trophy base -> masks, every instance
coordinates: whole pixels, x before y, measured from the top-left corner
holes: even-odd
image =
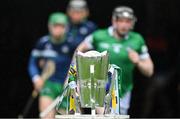
[[[58,119],[127,119],[131,117],[128,115],[56,115],[55,118]]]

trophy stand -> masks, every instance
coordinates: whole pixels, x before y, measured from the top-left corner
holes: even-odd
[[[55,118],[58,119],[126,119],[130,118],[129,115],[56,115]]]

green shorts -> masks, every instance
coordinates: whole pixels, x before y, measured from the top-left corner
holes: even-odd
[[[54,100],[57,96],[61,95],[63,91],[63,84],[54,82],[47,80],[44,85],[41,91],[40,92],[40,96],[45,96],[50,98]],[[66,109],[67,105],[67,98],[65,97],[62,102],[59,108]]]

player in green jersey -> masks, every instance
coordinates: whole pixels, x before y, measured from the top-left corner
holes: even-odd
[[[148,52],[148,50],[144,40],[142,36],[138,33],[132,31],[133,28],[136,21],[136,18],[131,8],[124,6],[119,6],[121,7],[116,7],[113,12],[112,19],[112,24],[109,28],[105,29],[98,30],[96,31],[85,39],[79,46],[77,50],[82,51],[86,51],[92,49],[96,50],[100,52],[106,50],[109,52],[110,62],[111,64],[115,64],[120,67],[122,68],[122,76],[121,83],[122,87],[119,95],[120,97],[120,108],[121,114],[127,114],[129,108],[131,95],[131,92],[133,88],[133,71],[136,66],[142,73],[143,74],[148,77],[152,76],[153,72],[153,63]]]

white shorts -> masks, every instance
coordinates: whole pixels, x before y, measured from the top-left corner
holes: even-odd
[[[120,114],[125,115],[129,114],[128,113],[128,110],[130,106],[131,95],[131,91],[127,92],[121,99],[120,97]]]

